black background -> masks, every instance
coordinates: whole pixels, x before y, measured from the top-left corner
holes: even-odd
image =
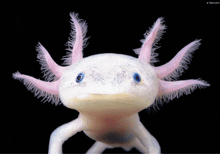
[[[24,74],[27,74],[43,80],[39,64],[36,60],[36,53],[35,48],[38,42],[41,42],[44,47],[48,50],[54,60],[61,65],[63,61],[60,60],[66,53],[64,44],[67,42],[70,32],[69,13],[74,12],[78,13],[80,18],[86,21],[88,25],[87,37],[89,37],[88,44],[84,51],[84,57],[101,53],[120,53],[137,57],[132,50],[141,46],[140,39],[143,39],[143,35],[153,24],[158,17],[163,17],[167,26],[167,30],[158,44],[161,48],[156,50],[160,62],[156,63],[155,66],[161,65],[169,61],[183,47],[196,39],[202,39],[200,48],[194,54],[189,69],[178,79],[194,79],[201,78],[212,85],[208,88],[196,90],[190,95],[184,96],[159,106],[158,110],[148,109],[140,112],[140,117],[142,122],[145,126],[158,141],[161,147],[162,153],[203,153],[208,152],[215,153],[220,152],[219,147],[220,130],[219,99],[219,86],[218,82],[219,74],[219,55],[220,51],[219,42],[219,26],[220,4],[207,4],[207,2],[201,2],[193,3],[175,1],[171,3],[163,2],[150,3],[145,1],[133,1],[124,3],[102,2],[71,1],[64,3],[42,3],[38,2],[24,3],[13,3],[9,5],[3,5],[0,11],[1,65],[2,96],[0,116],[0,133],[1,139],[0,152],[25,153],[47,153],[50,135],[57,127],[74,119],[78,116],[78,112],[67,108],[63,105],[55,106],[48,103],[42,103],[18,81],[12,79],[12,73],[18,71]],[[63,153],[85,153],[94,142],[81,131],[63,144]],[[106,153],[127,153],[119,148],[105,150]],[[137,149],[132,149],[129,153],[138,153]]]

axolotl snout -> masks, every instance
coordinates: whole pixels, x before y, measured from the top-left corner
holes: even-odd
[[[69,108],[77,110],[79,114],[78,118],[57,128],[50,136],[49,150],[49,154],[62,153],[62,144],[69,138],[80,131],[84,131],[85,134],[96,141],[94,145],[86,153],[101,153],[107,148],[121,147],[127,151],[134,147],[144,153],[160,153],[161,151],[159,144],[155,138],[150,134],[140,121],[138,112],[150,106],[156,101],[160,102],[170,100],[183,94],[188,94],[197,87],[205,87],[210,85],[206,82],[199,79],[196,80],[192,79],[188,80],[174,81],[187,67],[191,54],[200,44],[199,40],[195,40],[180,50],[175,57],[165,64],[161,66],[155,67],[151,64],[155,61],[155,46],[165,29],[162,18],[158,19],[150,30],[145,35],[145,39],[140,41],[143,43],[141,48],[135,50],[135,53],[139,55],[138,58],[132,57],[127,55],[110,53],[95,55],[83,58],[82,50],[85,44],[85,34],[87,30],[86,23],[78,19],[77,14],[71,13],[71,23],[72,29],[69,40],[67,43],[69,52],[64,58],[66,66],[61,66],[55,63],[45,48],[39,43],[37,47],[38,54],[38,58],[47,81],[42,81],[27,75],[18,73],[13,74],[13,78],[21,80],[36,96],[43,96],[45,101],[50,101],[56,105],[61,104]]]

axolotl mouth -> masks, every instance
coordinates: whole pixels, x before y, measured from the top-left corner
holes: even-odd
[[[67,101],[71,107],[79,111],[80,112],[90,112],[110,114],[119,114],[120,112],[126,113],[124,114],[136,113],[151,105],[151,102],[147,101],[147,99],[142,97],[130,94],[120,93],[122,94],[110,94],[86,93],[88,94],[83,94],[79,95],[76,97]]]

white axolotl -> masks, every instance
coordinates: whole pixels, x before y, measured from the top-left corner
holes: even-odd
[[[139,55],[137,59],[127,55],[111,53],[101,54],[91,56],[83,58],[82,50],[86,40],[85,36],[87,29],[86,23],[78,18],[76,14],[70,12],[72,29],[69,40],[67,43],[69,52],[64,58],[66,66],[60,66],[55,63],[45,48],[39,43],[37,47],[38,55],[45,76],[47,81],[41,81],[30,76],[21,74],[18,72],[13,74],[13,77],[23,82],[35,95],[44,97],[44,100],[51,101],[57,105],[63,103],[66,107],[77,110],[79,114],[78,118],[57,128],[50,136],[49,149],[49,154],[62,153],[62,144],[69,138],[78,132],[83,131],[88,136],[97,141],[86,153],[101,153],[107,148],[121,147],[127,151],[134,147],[144,153],[160,153],[161,151],[159,144],[155,138],[149,133],[140,121],[138,112],[150,106],[156,101],[170,100],[183,94],[188,94],[197,87],[201,87],[210,86],[207,82],[200,80],[194,80],[170,81],[181,75],[182,71],[188,67],[186,65],[193,51],[199,47],[199,40],[195,40],[180,50],[174,58],[164,65],[157,67],[151,65],[155,60],[154,52],[156,43],[165,29],[165,27],[162,23],[162,18],[158,19],[150,30],[146,34],[141,48],[134,51]]]

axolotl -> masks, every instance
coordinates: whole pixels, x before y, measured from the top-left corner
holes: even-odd
[[[144,34],[145,38],[141,40],[142,44],[141,48],[134,50],[138,58],[126,55],[113,53],[107,53],[94,55],[84,58],[82,51],[85,46],[87,40],[85,37],[87,30],[87,24],[82,20],[78,18],[78,14],[74,13],[70,13],[71,21],[71,30],[69,39],[67,43],[68,48],[67,56],[63,57],[65,66],[61,66],[56,63],[44,47],[39,42],[37,46],[38,57],[46,82],[27,75],[21,74],[17,72],[13,74],[13,78],[20,80],[38,97],[43,97],[45,101],[50,101],[56,105],[61,104],[69,108],[77,110],[79,113],[78,118],[55,129],[50,136],[49,149],[50,154],[62,153],[62,144],[69,138],[78,132],[83,131],[87,136],[96,141],[92,147],[86,153],[101,153],[107,148],[121,147],[128,152],[133,147],[141,152],[146,153],[160,153],[161,149],[158,142],[143,125],[140,120],[138,113],[146,108],[153,105],[157,102],[169,101],[183,94],[188,94],[197,87],[199,88],[209,86],[208,83],[200,79],[180,80],[176,80],[187,66],[193,51],[197,49],[200,44],[200,40],[196,40],[190,43],[179,51],[174,58],[167,63],[156,67],[152,64],[156,61],[156,53],[153,52],[157,48],[156,44],[167,27],[163,24],[163,18],[158,18],[150,30]]]

